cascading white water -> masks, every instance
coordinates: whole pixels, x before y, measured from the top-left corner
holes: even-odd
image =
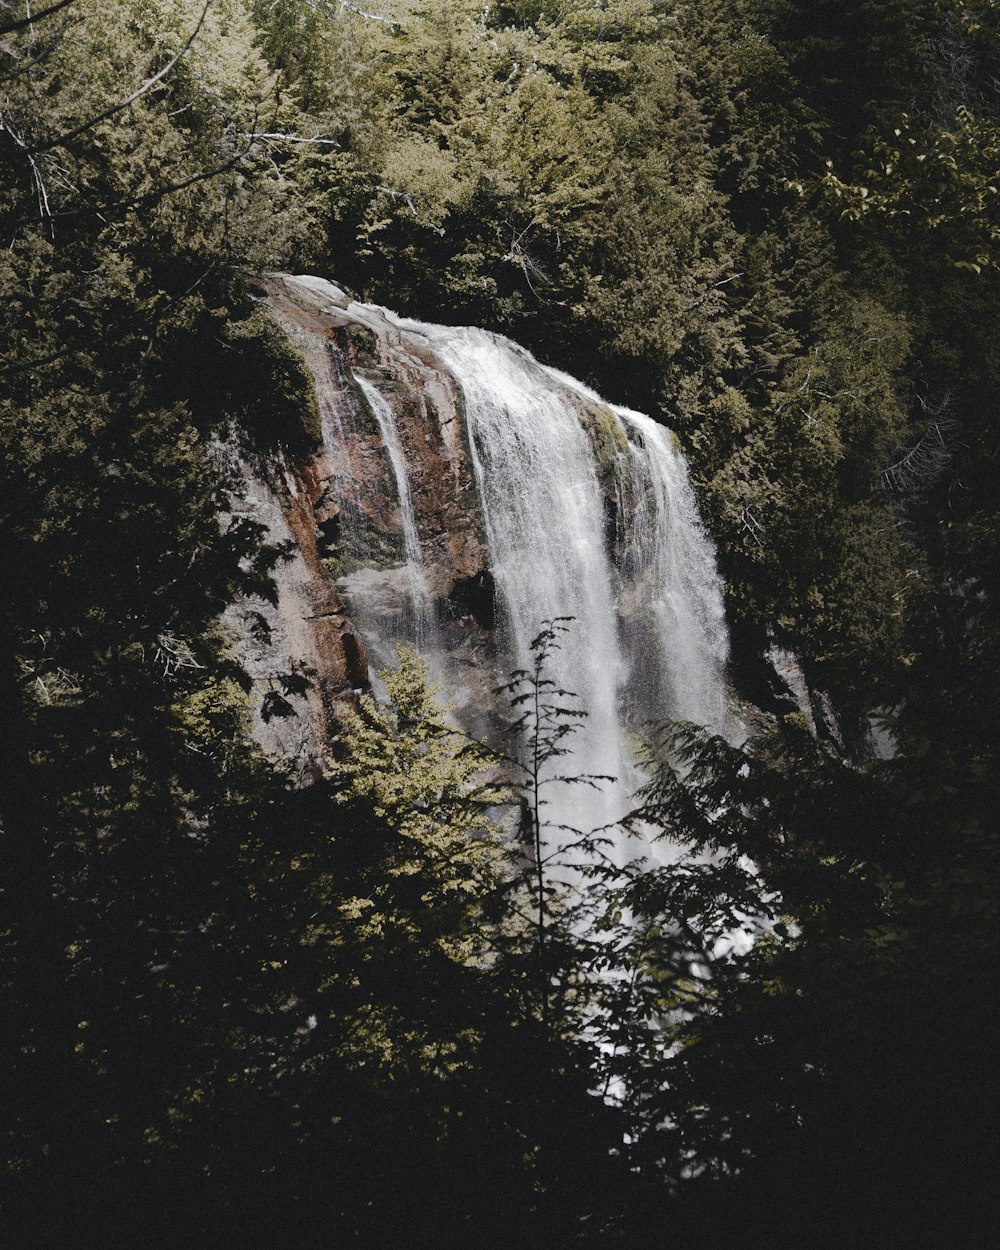
[[[629,439],[629,467],[637,503],[629,521],[624,557],[625,566],[641,570],[642,602],[651,620],[664,688],[660,702],[672,717],[723,731],[727,721],[726,692],[723,676],[728,656],[728,638],[721,585],[716,568],[714,550],[700,520],[686,465],[669,432],[645,415],[617,408]],[[632,663],[639,668],[642,657],[635,656]]]
[[[729,646],[722,587],[712,543],[702,523],[684,459],[674,434],[646,415],[621,406],[609,405],[594,391],[563,372],[545,366],[545,372],[563,388],[614,414],[625,444],[614,463],[616,509],[620,530],[616,547],[618,582],[616,601],[619,619],[619,641],[631,679],[630,722],[663,719],[687,720],[722,733],[731,730],[725,675]]]
[[[560,772],[614,777],[602,790],[560,785],[545,813],[552,831],[561,825],[589,831],[621,819],[640,780],[631,745],[648,720],[685,719],[727,732],[725,672],[728,647],[721,586],[711,544],[699,518],[685,463],[672,435],[647,416],[608,404],[580,382],[541,364],[515,343],[485,331],[428,324],[400,318],[387,310],[351,302],[339,289],[317,278],[290,280],[380,337],[381,366],[400,379],[393,395],[415,384],[443,387],[448,376],[460,395],[482,526],[498,600],[497,672],[531,668],[531,642],[546,619],[574,618],[546,674],[588,714],[572,740],[573,753]],[[373,412],[395,482],[413,618],[431,668],[461,705],[464,676],[452,674],[424,570],[424,551],[440,550],[441,535],[422,533],[421,511],[414,507],[407,459],[390,398],[353,367],[351,376]],[[357,568],[337,579],[379,664],[385,662],[393,643],[413,636],[387,590],[398,584],[399,562],[361,559]],[[362,466],[334,445],[339,437],[360,438],[328,417],[322,403],[330,463]],[[618,833],[618,859],[653,850]],[[469,526],[478,522],[456,497]],[[442,464],[440,484],[451,481]]]
[[[723,729],[726,716],[725,666],[729,649],[721,588],[711,544],[701,524],[683,460],[669,433],[645,415],[613,407],[572,378],[539,364],[530,354],[502,337],[474,329],[457,329],[399,320],[405,332],[424,337],[461,386],[492,564],[514,667],[530,667],[530,645],[544,619],[572,616],[573,622],[548,672],[560,688],[574,691],[588,716],[575,735],[570,773],[608,775],[617,780],[599,790],[567,787],[546,813],[551,822],[587,829],[619,820],[639,779],[627,741],[629,729],[641,730],[642,721],[671,717]],[[614,564],[607,549],[605,496],[599,458],[616,482],[624,532]],[[620,858],[636,853],[634,841],[618,833]]]
[[[531,663],[530,645],[544,619],[573,617],[573,625],[551,662],[548,674],[561,689],[572,691],[587,717],[574,737],[571,772],[624,778],[630,767],[616,700],[624,675],[616,625],[612,569],[604,543],[604,508],[592,446],[565,391],[531,356],[503,338],[475,329],[452,329],[404,321],[407,331],[425,336],[462,388],[468,432],[511,666],[526,669]],[[598,791],[574,787],[551,799],[546,815],[555,823],[581,827],[610,823],[625,813],[621,794],[609,784]]]
[[[418,647],[426,640],[430,622],[430,598],[423,566],[422,555],[406,460],[401,446],[395,416],[389,403],[373,384],[361,374],[355,371],[354,380],[365,396],[376,418],[384,447],[388,455],[394,477],[399,504],[410,597],[412,602],[416,639]]]

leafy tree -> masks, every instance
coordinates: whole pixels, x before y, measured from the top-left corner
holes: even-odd
[[[508,1244],[512,1226],[526,1246],[589,1243],[617,1207],[618,1185],[628,1183],[612,1152],[621,1139],[620,1114],[596,1096],[595,1044],[582,1027],[594,1002],[594,970],[584,968],[578,953],[593,954],[585,935],[572,947],[557,904],[545,917],[548,1009],[539,990],[539,935],[532,918],[534,866],[496,817],[496,804],[509,802],[508,791],[492,782],[500,757],[458,732],[426,686],[427,665],[405,650],[398,668],[385,674],[386,701],[367,698],[345,725],[327,787],[316,786],[285,847],[268,864],[263,901],[275,927],[268,966],[288,1027],[251,1045],[251,1053],[280,1055],[278,1074],[253,1071],[232,1110],[263,1085],[265,1114],[273,1124],[270,1156],[259,1162],[267,1197],[253,1196],[251,1226],[271,1227],[266,1210],[276,1195],[294,1196],[296,1233],[310,1244],[320,1236],[350,1236],[374,1243],[402,1237],[413,1245]],[[225,1184],[241,1194],[254,1188],[237,1170]],[[545,885],[550,906],[557,888]]]
[[[2,749],[8,783],[0,800],[5,1083],[5,1221],[25,1246],[85,1235],[112,1237],[139,1211],[162,1232],[170,1172],[168,1140],[207,1085],[226,1082],[240,1062],[230,1045],[257,993],[245,847],[260,813],[282,792],[282,778],[251,743],[244,674],[217,619],[235,599],[273,594],[269,574],[279,554],[231,506],[238,487],[217,466],[212,445],[241,404],[233,397],[234,350],[219,339],[252,312],[242,273],[270,259],[296,229],[278,188],[252,150],[270,79],[240,6],[101,7],[79,1],[21,23],[5,5],[1,216],[6,230],[0,281],[7,307],[2,346],[0,566],[10,590],[0,610],[0,676],[5,702]],[[115,1176],[122,1182],[122,1202],[102,1198]]]
[[[987,1019],[997,998],[996,978],[984,957],[995,912],[996,830],[981,819],[992,803],[980,790],[950,818],[939,805],[956,781],[948,761],[921,761],[925,783],[915,794],[910,758],[860,771],[823,752],[791,718],[781,732],[740,749],[687,728],[669,734],[641,813],[695,849],[712,852],[696,876],[683,866],[664,873],[669,895],[645,886],[630,896],[640,915],[684,916],[705,894],[756,929],[755,941],[716,949],[709,980],[689,996],[671,1034],[674,1048],[656,1072],[659,1084],[637,1091],[645,1131],[636,1132],[636,1166],[672,1177],[675,1216],[695,1244],[714,1246],[738,1227],[747,1244],[885,1245],[936,1244],[956,1233],[970,1244],[987,1244],[991,1219],[979,1204],[996,1186],[986,1161],[994,1145],[996,1088],[987,1057],[995,1044]],[[646,1215],[662,1219],[663,1196]]]

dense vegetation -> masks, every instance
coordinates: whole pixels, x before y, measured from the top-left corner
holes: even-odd
[[[995,1244],[1000,1105],[998,740],[997,287],[1000,280],[1000,14],[992,0],[461,0],[368,5],[323,0],[58,0],[34,9],[0,0],[0,570],[0,946],[4,1245],[469,1246],[601,1245],[968,1246]],[[301,788],[252,742],[248,679],[219,616],[227,605],[270,596],[278,551],[239,512],[216,447],[231,431],[263,454],[296,453],[316,436],[302,367],[251,296],[254,275],[271,268],[313,269],[406,312],[499,328],[614,397],[656,414],[681,435],[724,566],[739,660],[772,638],[802,654],[811,682],[831,693],[849,741],[816,743],[791,716],[739,750],[688,730],[663,729],[642,811],[692,852],[669,870],[614,872],[600,860],[571,902],[522,847],[540,827],[527,778],[523,844],[492,817],[518,800],[486,785],[488,755],[451,732],[412,655],[390,681],[388,705],[364,705],[325,781]],[[554,625],[509,693],[539,690],[546,715],[530,724],[543,780],[557,765],[574,712],[544,681]],[[865,760],[858,746],[876,709],[896,743],[891,760]],[[742,954],[721,939],[748,914],[770,927]]]

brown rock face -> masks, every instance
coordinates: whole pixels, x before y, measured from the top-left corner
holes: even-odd
[[[289,466],[260,463],[229,446],[220,450],[243,480],[244,492],[238,511],[265,528],[269,541],[282,545],[287,554],[275,570],[276,603],[259,602],[230,608],[227,617],[241,637],[240,649],[262,705],[270,693],[281,696],[295,715],[276,715],[259,724],[258,734],[266,748],[309,767],[321,759],[336,729],[341,709],[368,686],[368,664],[363,640],[346,614],[335,584],[322,560],[317,512],[322,514],[323,489],[312,460]],[[305,694],[289,693],[281,677],[294,672],[309,678]],[[266,631],[253,629],[259,617],[267,627]]]
[[[366,306],[337,307],[325,293],[313,295],[306,286],[273,276],[267,283],[269,301],[286,331],[301,349],[315,380],[324,430],[325,451],[313,468],[326,491],[318,502],[317,523],[322,526],[327,555],[340,562],[339,576],[360,562],[377,567],[400,555],[399,493],[381,431],[359,379],[374,387],[392,409],[400,447],[406,462],[413,508],[423,543],[424,570],[434,600],[446,600],[455,578],[473,576],[487,567],[485,549],[479,535],[478,506],[461,413],[461,400],[452,377],[435,363],[429,352],[403,339],[395,325]]]
[[[278,602],[261,610],[273,634],[270,644],[255,643],[232,615],[245,637],[250,668],[262,693],[276,686],[275,674],[303,664],[312,682],[306,695],[289,699],[299,716],[269,721],[261,733],[268,748],[309,761],[325,754],[337,726],[339,710],[369,686],[369,663],[377,670],[391,662],[394,645],[407,641],[427,645],[461,681],[447,683],[460,702],[481,703],[485,681],[481,652],[495,621],[494,591],[456,383],[424,347],[403,338],[397,326],[374,310],[353,305],[327,284],[313,291],[302,281],[273,276],[266,281],[267,300],[314,376],[323,430],[323,449],[294,461],[255,463],[243,456],[238,466],[246,485],[242,511],[265,526],[272,541],[288,543],[290,557],[276,571]],[[420,534],[418,559],[407,549],[405,501],[412,529]],[[390,448],[394,438],[399,455],[395,465]],[[405,464],[405,484],[399,481],[400,460]]]

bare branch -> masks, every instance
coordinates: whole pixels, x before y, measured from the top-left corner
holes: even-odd
[[[75,0],[58,0],[58,2],[33,14],[29,12],[25,18],[0,25],[0,36],[12,33],[30,27],[36,22],[40,21],[72,4]]]
[[[539,219],[536,215],[520,232],[509,219],[506,223],[511,235],[506,252],[501,262],[513,264],[520,269],[531,292],[536,298],[542,299],[531,280],[533,276],[540,284],[549,282],[548,275],[534,259],[524,245],[524,241],[529,233],[538,223]],[[499,225],[496,231],[499,238],[503,236]]]
[[[951,452],[945,437],[954,424],[949,418],[943,418],[932,424],[916,444],[899,460],[881,471],[880,478],[884,490],[893,493],[908,493],[927,485],[943,472],[951,460]]]
[[[688,304],[682,309],[682,313],[690,312],[704,304],[712,292],[729,284],[744,276],[742,272],[732,275],[713,284],[706,290],[702,296]]]
[[[764,546],[764,530],[754,515],[751,505],[747,505],[743,510],[741,517],[741,530],[749,535],[756,541],[759,546]]]
[[[162,667],[163,676],[168,679],[174,678],[179,671],[186,668],[201,669],[205,666],[198,662],[188,642],[166,630],[158,636],[154,662]]]
[[[395,31],[400,28],[400,22],[387,18],[363,9],[359,5],[348,0],[338,0],[340,10],[350,12],[367,20],[385,24]]]
[[[190,48],[199,33],[208,13],[212,0],[205,0],[201,13],[195,26],[178,52],[155,74],[123,100],[92,116],[68,132],[36,148],[36,152],[44,152],[64,145],[87,131],[96,125],[128,107],[166,77]]]
[[[201,171],[175,183],[153,190],[135,198],[58,211],[51,214],[53,219],[76,217],[88,212],[99,213],[109,213],[126,209],[138,209],[143,206],[154,203],[200,182],[209,180],[229,171],[240,163],[251,153],[253,146],[252,141],[243,149],[211,169]],[[25,223],[22,221],[14,224],[19,226]]]
[[[46,42],[35,40],[30,44],[31,56],[26,56],[19,50],[10,45],[0,45],[0,51],[14,66],[0,75],[0,83],[8,83],[26,74],[36,66],[44,63],[63,39],[65,32],[65,23],[64,21]]]
[[[15,374],[32,370],[54,362],[70,355],[78,350],[75,344],[73,347],[60,350],[47,356],[13,363],[6,363],[0,360],[0,376],[7,374]]]
[[[44,221],[48,223],[50,233],[54,234],[53,221],[47,190],[38,161],[35,158],[35,154],[22,133],[16,129],[4,115],[0,113],[0,132],[5,132],[9,134],[19,148],[25,153],[31,168],[33,181],[35,185],[40,217]]]
[[[443,236],[445,232],[444,228],[422,219],[415,205],[411,196],[407,193],[382,185],[377,185],[376,190],[395,199],[402,200],[407,206],[419,224]]]
[[[289,133],[277,132],[258,132],[254,133],[242,132],[238,137],[256,142],[260,140],[285,142],[301,144],[311,144],[341,147],[340,143],[336,140],[320,136],[307,137]]]
[[[337,7],[340,13],[348,12],[367,20],[387,25],[394,31],[399,30],[403,24],[397,20],[388,18],[367,10],[351,0],[337,0]],[[303,0],[306,6],[317,12],[331,14],[333,10],[329,0]],[[271,8],[275,8],[278,0],[272,0]]]

